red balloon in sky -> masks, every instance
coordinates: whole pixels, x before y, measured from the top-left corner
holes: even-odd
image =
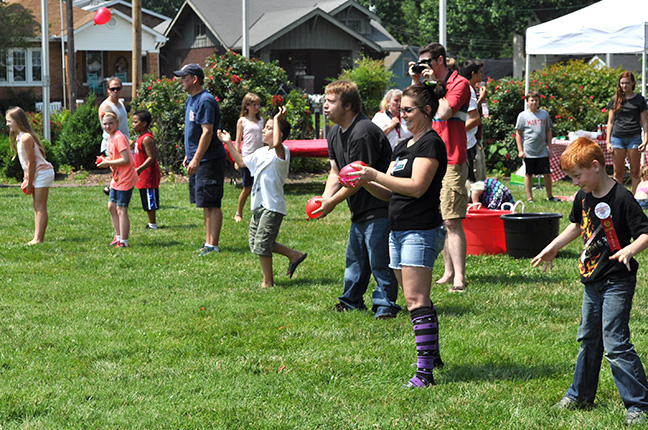
[[[104,7],[100,7],[102,8],[97,9],[94,19],[95,25],[102,25],[107,23],[111,19],[112,15],[110,10]]]

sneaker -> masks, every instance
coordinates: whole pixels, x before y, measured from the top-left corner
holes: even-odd
[[[626,425],[644,424],[644,423],[648,422],[648,417],[646,416],[646,412],[641,410],[632,410],[627,412],[626,419]]]
[[[588,409],[592,406],[589,404],[584,404],[565,396],[557,403],[552,406],[552,409],[557,410],[569,410],[584,409]]]
[[[547,198],[548,201],[553,202],[558,202],[562,201],[554,196]]]
[[[203,242],[202,246],[195,252],[201,253],[205,250],[206,246],[206,242]]]
[[[207,255],[210,253],[214,252],[218,253],[220,251],[218,246],[204,246],[202,252],[199,253],[199,257],[202,257]]]
[[[147,224],[145,228],[146,229],[154,229],[152,230],[158,229],[158,228],[157,224],[152,224],[154,225],[148,224]]]
[[[119,244],[115,246],[118,248],[128,248],[130,247],[129,244],[127,244],[123,242],[119,242]]]
[[[419,376],[414,376],[414,377],[402,385],[401,388],[409,389],[412,388],[425,388],[430,387],[436,385],[434,378],[430,375],[431,381],[424,380],[418,377]]]
[[[118,246],[120,242],[120,238],[119,240],[117,237],[113,237],[115,238],[110,242],[109,246]]]
[[[530,204],[534,203],[533,199],[529,199],[531,200],[527,200],[527,202],[525,203]]]
[[[334,309],[338,312],[342,312],[349,311],[350,309],[342,303],[339,302],[335,304]]]

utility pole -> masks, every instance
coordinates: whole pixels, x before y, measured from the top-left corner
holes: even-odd
[[[132,5],[133,40],[132,65],[132,93],[131,97],[135,99],[139,84],[142,78],[141,73],[141,60],[142,56],[141,41],[141,8],[142,10],[141,0],[133,0]]]
[[[249,59],[249,41],[248,20],[248,4],[247,0],[242,0],[242,56]]]
[[[42,88],[43,110],[43,136],[46,140],[51,141],[50,124],[50,83],[49,60],[49,34],[48,11],[48,5],[47,0],[41,0],[41,39],[42,47],[41,54],[42,76]]]
[[[446,19],[446,0],[439,0],[439,43],[445,47],[447,52],[447,42]]]
[[[67,29],[67,75],[68,91],[69,109],[72,114],[76,109],[77,88],[76,71],[76,67],[74,35],[73,3],[72,0],[67,0],[66,3]]]

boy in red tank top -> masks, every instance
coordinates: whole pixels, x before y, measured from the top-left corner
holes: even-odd
[[[147,110],[142,110],[134,113],[133,118],[133,128],[139,135],[136,142],[134,154],[137,172],[139,177],[136,188],[140,190],[140,195],[143,209],[147,212],[149,222],[146,228],[151,229],[157,229],[156,216],[156,212],[159,208],[159,199],[160,169],[157,159],[157,154],[156,143],[149,129],[151,119],[151,115]]]

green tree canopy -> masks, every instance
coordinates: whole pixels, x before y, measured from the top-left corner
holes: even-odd
[[[0,2],[0,28],[5,28],[7,31],[0,32],[0,54],[3,58],[7,50],[11,48],[24,47],[29,43],[29,39],[35,36],[35,32],[38,27],[38,23],[33,19],[32,11],[17,3],[10,3]]]
[[[175,17],[176,13],[181,5],[183,4],[184,0],[142,0],[142,7],[169,17],[171,18]]]
[[[514,32],[521,33],[530,25],[550,20],[587,6],[596,2],[589,0],[447,0],[447,48],[450,54],[460,59],[477,58],[493,58],[510,57],[512,53],[512,38]],[[385,27],[402,44],[421,46],[434,41],[438,41],[439,16],[439,0],[358,0],[365,6],[373,4]]]

